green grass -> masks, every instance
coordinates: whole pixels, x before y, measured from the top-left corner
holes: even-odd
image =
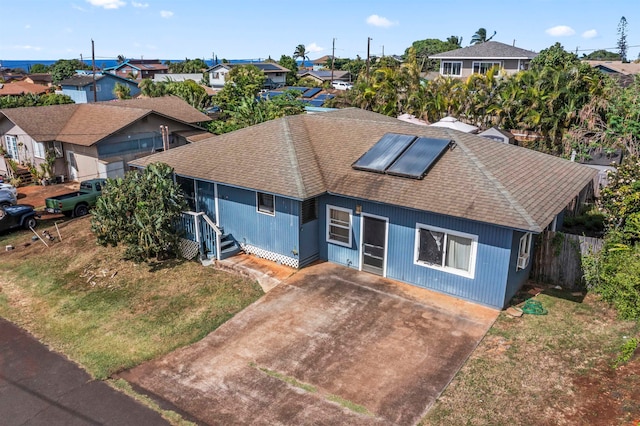
[[[327,399],[340,405],[348,409],[357,413],[372,416],[374,415],[363,406],[352,402],[336,395],[328,395]]]
[[[88,220],[70,224],[61,231],[67,238],[48,249],[34,244],[23,248],[22,243],[30,240],[28,233],[20,232],[0,236],[0,245],[13,244],[17,247],[11,252],[0,252],[0,315],[26,328],[44,342],[78,362],[95,378],[104,379],[123,369],[129,368],[201,339],[262,295],[262,291],[257,283],[231,274],[204,267],[194,262],[174,262],[152,268],[144,264],[137,264],[121,260],[121,249],[96,246],[94,238],[87,232]]]

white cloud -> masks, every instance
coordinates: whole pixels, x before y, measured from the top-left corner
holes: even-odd
[[[174,14],[174,12],[170,11],[163,10],[159,12],[162,18],[171,18]]]
[[[388,28],[390,27],[398,24],[398,22],[393,22],[386,18],[374,14],[374,15],[369,16],[366,20],[366,22],[370,25],[378,27]]]
[[[568,26],[563,25],[559,25],[545,30],[545,33],[552,36],[570,36],[575,34],[575,30],[572,28]]]
[[[306,51],[309,53],[316,53],[325,50],[324,48],[319,46],[314,42],[306,46]]]
[[[26,24],[24,28],[26,29],[30,29],[31,27],[31,25],[30,24]]]
[[[146,8],[150,5],[147,3],[141,3],[133,1],[131,3],[133,7],[138,8]]]
[[[588,30],[582,33],[582,37],[588,39],[594,38],[598,36],[598,34],[596,30],[594,29],[590,29],[592,30]]]
[[[29,50],[38,51],[42,50],[42,48],[37,46],[25,45],[15,45],[11,46],[12,51],[13,50]]]
[[[126,3],[122,0],[85,0],[93,6],[102,7],[105,9],[117,9],[126,5]]]
[[[72,4],[72,8],[82,12],[86,12],[86,9],[85,9],[78,5],[74,4]]]

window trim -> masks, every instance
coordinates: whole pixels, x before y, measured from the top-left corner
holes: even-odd
[[[472,65],[471,70],[473,75],[474,74],[486,75],[486,71],[485,73],[481,73],[480,70],[480,64],[492,64],[491,68],[488,69],[487,72],[492,68],[496,66],[498,66],[499,70],[503,68],[503,62],[501,61],[497,61],[488,60],[484,61],[472,61]],[[475,71],[475,67],[477,63],[478,65],[478,72]]]
[[[275,216],[276,208],[276,204],[275,195],[271,193],[262,192],[260,191],[256,191],[256,211],[259,213],[264,214],[270,216]],[[261,209],[260,198],[260,194],[266,195],[271,197],[273,202],[272,207],[273,211],[265,210]]]
[[[41,142],[33,141],[33,154],[35,158],[44,159],[46,158],[46,151],[45,144]]]
[[[477,256],[478,236],[476,235],[433,226],[420,223],[416,223],[415,233],[414,254],[414,264],[420,266],[445,272],[464,277],[474,279],[477,260]],[[427,263],[419,260],[420,242],[420,230],[422,229],[444,233],[446,236],[451,235],[464,238],[471,240],[471,250],[469,262],[469,270],[467,271],[458,269],[444,265],[446,257],[446,241],[444,245],[443,258],[443,265],[441,266]]]
[[[353,213],[351,209],[326,204],[326,242],[350,248],[352,247],[353,220]],[[331,210],[335,210],[344,212],[349,214],[349,223],[347,227],[339,224],[332,224],[331,219]],[[332,239],[330,233],[331,226],[336,226],[343,229],[348,229],[348,243]]]
[[[523,270],[527,268],[530,262],[531,256],[532,236],[534,235],[530,232],[523,235],[520,239],[518,248],[516,266],[516,271]],[[526,258],[524,266],[520,266],[520,258]],[[522,251],[523,244],[524,242],[524,251]]]
[[[461,61],[441,60],[440,69],[440,74],[444,76],[460,77],[462,76],[462,72],[463,62]],[[460,66],[460,70],[458,74],[452,74],[454,73],[449,74],[445,74],[444,71],[444,64],[446,63],[455,64],[459,64]]]
[[[18,137],[15,135],[11,135],[7,134],[6,136],[5,134],[5,142],[7,153],[9,157],[17,161],[19,160],[19,156]],[[10,139],[12,142],[11,141],[12,145],[10,148]]]

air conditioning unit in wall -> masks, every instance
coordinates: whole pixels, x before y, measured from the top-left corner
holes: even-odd
[[[520,269],[524,269],[528,266],[529,256],[519,256],[517,262],[517,268]]]

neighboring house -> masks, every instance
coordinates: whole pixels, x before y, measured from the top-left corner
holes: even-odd
[[[633,83],[635,76],[640,74],[640,63],[624,63],[621,61],[590,61],[583,61],[587,63],[592,67],[595,68],[617,80],[621,86],[626,87]]]
[[[248,253],[297,268],[321,259],[498,308],[504,307],[529,276],[534,236],[556,222],[567,205],[590,186],[596,172],[584,166],[535,151],[511,145],[489,142],[477,136],[430,126],[419,126],[364,110],[352,108],[323,113],[288,116],[133,161],[132,166],[143,167],[160,160],[174,168],[177,181],[187,193],[193,210],[206,214],[219,229],[220,234],[205,220],[198,220],[206,255],[223,258],[226,243],[237,243]],[[224,159],[212,165],[211,158]]]
[[[331,70],[302,70],[297,72],[297,76],[299,79],[304,78],[309,78],[313,80],[319,84],[332,81],[332,74]],[[342,81],[351,82],[351,76],[350,72],[341,70],[333,70],[333,81]]]
[[[8,83],[0,83],[0,96],[12,96],[28,94],[33,94],[40,95],[47,92],[51,89],[47,86],[31,83],[25,80],[15,80]]]
[[[598,170],[598,175],[595,180],[594,191],[595,196],[599,197],[601,189],[607,187],[609,184],[609,174],[613,173],[617,170],[617,166],[621,164],[624,157],[622,149],[614,149],[608,148],[596,147],[590,149],[581,157],[577,158],[578,162],[594,169]],[[572,161],[576,160],[576,153],[574,150],[571,157]]]
[[[500,142],[507,144],[517,144],[515,137],[511,132],[504,130],[494,126],[482,132],[478,133],[478,137],[479,136],[492,140]]]
[[[70,180],[81,180],[122,176],[128,168],[128,161],[165,149],[160,127],[169,126],[168,148],[172,148],[188,143],[187,137],[179,133],[186,131],[206,132],[194,123],[210,121],[210,119],[177,97],[165,97],[100,103],[59,105],[5,109],[0,110],[0,142],[8,157],[25,166],[31,164],[37,167],[44,162],[49,151],[55,155],[54,174]],[[10,174],[7,162],[3,160],[0,164],[0,175]],[[194,132],[187,136],[194,137]]]
[[[191,80],[199,84],[203,79],[203,73],[169,73],[167,74],[159,74],[153,77],[153,82],[165,82],[169,81],[176,82],[183,82],[187,80]]]
[[[497,66],[505,73],[509,75],[519,71],[528,69],[531,61],[537,56],[537,53],[498,42],[494,41],[489,41],[470,46],[429,56],[429,58],[440,60],[440,75],[454,77],[467,77],[473,73],[486,74],[492,67]]]
[[[26,81],[30,83],[43,85],[49,87],[53,86],[52,85],[52,75],[48,73],[37,73],[33,74],[28,74],[24,81]]]
[[[164,74],[168,73],[168,66],[155,59],[130,59],[115,66],[106,68],[103,71],[128,79],[132,78],[138,81],[145,79],[153,79],[158,74]]]
[[[316,71],[324,69],[329,69],[331,68],[329,60],[330,62],[332,58],[332,56],[330,55],[325,55],[312,61],[312,70]]]
[[[286,75],[290,70],[276,63],[268,62],[249,62],[245,63],[223,63],[212,66],[205,71],[209,73],[209,85],[214,88],[219,88],[223,87],[227,79],[227,75],[233,67],[244,65],[253,65],[263,72],[267,78],[264,86],[271,89],[282,87],[286,84]]]
[[[94,95],[93,88],[94,78],[92,74],[77,74],[67,79],[63,80],[59,83],[62,94],[67,95],[73,99],[75,103],[94,103]],[[96,97],[98,102],[114,100],[117,98],[114,92],[117,83],[127,86],[130,90],[130,96],[134,97],[140,93],[138,86],[138,82],[117,76],[112,74],[107,73],[105,74],[95,74]]]
[[[434,123],[430,124],[430,126],[435,127],[439,127],[451,129],[467,133],[475,134],[478,133],[479,129],[478,127],[468,124],[462,122],[455,118],[450,116],[447,116]]]

